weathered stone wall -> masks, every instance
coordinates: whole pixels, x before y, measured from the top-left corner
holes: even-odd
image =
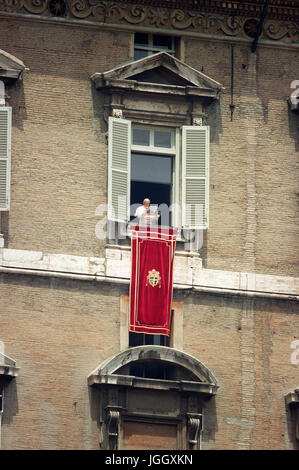
[[[20,368],[19,376],[11,381],[5,392],[5,408],[3,418],[2,445],[4,449],[80,449],[99,448],[98,410],[97,405],[90,400],[90,393],[87,383],[87,376],[105,359],[119,352],[119,297],[122,292],[121,288],[108,285],[100,286],[89,282],[9,275],[1,275],[1,305],[0,336],[5,345],[5,353],[17,359],[17,364]]]
[[[297,387],[298,381],[298,365],[291,363],[291,342],[298,338],[299,322],[297,303],[262,299],[244,299],[228,296],[218,296],[206,294],[187,294],[184,300],[184,351],[198,358],[213,371],[218,381],[219,389],[215,399],[208,404],[205,416],[205,430],[203,434],[203,449],[222,449],[226,448],[239,449],[290,449],[296,447],[294,436],[290,430],[291,424],[289,414],[285,406],[284,397],[289,391]]]
[[[33,250],[42,249],[54,252],[98,256],[104,242],[95,237],[95,228],[100,216],[94,215],[97,206],[106,202],[107,162],[106,125],[103,119],[103,104],[89,77],[95,72],[107,70],[129,58],[130,34],[53,25],[46,25],[0,19],[0,48],[22,59],[30,71],[24,74],[23,82],[9,88],[10,104],[13,109],[11,210],[7,219],[6,214],[2,216],[2,229],[8,234],[8,247]]]
[[[219,104],[212,106],[209,122],[211,129],[210,200],[210,227],[206,235],[205,255],[207,267],[217,269],[226,269],[275,274],[298,275],[298,228],[297,221],[298,199],[296,184],[298,169],[299,135],[298,130],[299,118],[288,110],[287,100],[293,90],[289,86],[299,75],[299,51],[259,46],[256,54],[251,53],[249,45],[234,44],[234,101],[235,109],[232,122],[230,118],[231,86],[231,45],[191,39],[185,41],[186,63],[221,82],[226,87]]]
[[[107,201],[107,164],[106,125],[103,118],[104,97],[96,91],[89,77],[92,73],[105,71],[129,59],[131,33],[48,24],[0,18],[0,48],[21,59],[29,69],[22,82],[8,87],[13,114],[11,211],[0,216],[7,248],[103,258],[105,242],[95,238],[96,206]],[[286,100],[290,93],[290,81],[299,78],[298,51],[260,46],[256,55],[251,54],[249,46],[235,43],[234,118],[230,122],[231,45],[185,38],[185,62],[224,84],[226,88],[219,104],[211,106],[208,121],[211,127],[210,227],[204,235],[203,264],[209,269],[291,276],[297,276],[296,161],[298,154],[298,117],[288,111]],[[89,395],[86,377],[101,362],[120,351],[120,294],[128,294],[128,287],[72,280],[0,274],[0,340],[5,343],[6,353],[16,359],[21,372],[7,387],[3,420],[2,444],[4,449],[97,449],[99,440],[97,403]],[[218,395],[207,404],[202,449],[293,448],[297,445],[292,441],[289,416],[284,403],[284,395],[298,386],[298,366],[290,363],[291,341],[298,339],[299,319],[292,301],[260,300],[176,291],[174,301],[184,301],[183,349],[196,357],[212,370],[219,382]]]
[[[24,82],[9,88],[10,104],[13,108],[12,185],[11,212],[2,216],[2,227],[8,238],[8,247],[93,256],[101,254],[104,242],[95,238],[95,226],[100,217],[95,215],[96,206],[107,201],[107,164],[106,125],[103,119],[104,96],[95,89],[89,77],[93,73],[106,71],[130,58],[131,33],[50,24],[46,25],[1,18],[0,40],[2,48],[20,58],[31,71],[24,74]],[[235,43],[234,90],[235,111],[232,123],[230,119],[231,44],[185,38],[185,62],[221,82],[226,87],[220,102],[210,107],[208,121],[211,127],[210,209],[210,228],[206,231],[202,254],[205,268],[289,275],[297,275],[297,219],[296,160],[298,153],[298,116],[288,111],[287,99],[291,92],[290,83],[299,76],[299,63],[297,50],[260,46],[256,55],[250,52],[249,44]]]
[[[88,390],[87,376],[102,362],[120,351],[120,295],[128,295],[128,286],[121,287],[100,283],[2,274],[0,286],[1,306],[0,331],[6,354],[15,358],[20,369],[18,377],[10,382],[5,394],[5,410],[3,418],[2,445],[4,449],[98,449],[100,440],[98,394]],[[298,365],[291,364],[291,342],[298,337],[299,323],[295,302],[291,301],[241,299],[237,297],[175,292],[174,301],[183,301],[184,327],[181,333],[184,352],[196,357],[208,367],[217,378],[219,387],[216,397],[207,402],[202,449],[289,449],[296,447],[290,429],[291,422],[284,401],[284,395],[298,386]],[[14,303],[11,293],[13,289]]]

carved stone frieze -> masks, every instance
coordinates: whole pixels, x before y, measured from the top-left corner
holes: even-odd
[[[134,2],[119,0],[55,0],[54,5],[52,0],[0,0],[0,11],[6,11],[35,14],[50,17],[63,16],[69,19],[99,21],[111,26],[121,24],[149,27],[159,30],[163,29],[201,34],[235,37],[241,37],[250,39],[254,36],[261,13],[263,4],[260,0],[240,2],[241,1],[229,2],[206,1],[202,3],[173,1],[169,2],[162,1],[158,2],[146,1]],[[271,0],[264,24],[261,38],[277,41],[282,40],[286,42],[299,42],[299,6],[295,6],[294,2],[280,0],[279,5],[276,0]]]

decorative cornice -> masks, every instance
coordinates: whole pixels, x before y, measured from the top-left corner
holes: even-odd
[[[63,18],[70,20],[93,21],[113,26],[122,25],[148,28],[173,30],[175,34],[186,32],[191,32],[197,35],[216,35],[220,37],[245,38],[250,40],[254,37],[265,0],[246,1],[190,0],[140,0],[139,2],[127,0],[116,0],[112,1],[98,0],[0,0],[0,11],[36,15],[50,19]],[[264,24],[261,39],[269,39],[273,41],[294,42],[299,43],[299,6],[297,2],[285,0],[272,0],[269,5],[267,14]]]

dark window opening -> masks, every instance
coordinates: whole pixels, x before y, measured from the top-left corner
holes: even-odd
[[[0,413],[4,412],[3,411],[3,400],[4,388],[3,384],[0,383]]]
[[[122,367],[116,371],[116,374],[121,375],[132,375],[137,377],[148,378],[160,379],[167,380],[177,380],[196,381],[200,380],[191,371],[177,364],[171,364],[171,363],[158,360],[139,360],[141,361],[132,362]]]
[[[169,336],[165,335],[155,335],[140,333],[129,332],[129,347],[132,347],[146,345],[152,345],[169,346]]]
[[[161,51],[165,51],[175,56],[176,44],[176,39],[173,37],[165,35],[156,35],[141,33],[135,33],[134,46],[134,60],[138,60]]]
[[[134,363],[134,362],[130,364],[130,375],[138,377],[158,379],[162,379],[167,380],[168,378],[168,373],[167,368],[164,364],[151,362],[149,363],[140,363],[138,362]]]
[[[169,208],[171,204],[172,182],[172,168],[173,158],[168,156],[153,155],[132,153],[131,164],[131,203],[132,207],[131,220],[133,219],[137,204],[141,205],[145,197],[151,199],[151,206],[159,206],[163,204],[159,209],[161,213],[158,221],[158,225],[171,226],[171,220]]]
[[[142,33],[135,33],[135,46],[139,46],[148,45],[148,34]]]
[[[153,35],[153,46],[161,49],[170,50],[172,49],[173,40],[172,37],[163,35]]]

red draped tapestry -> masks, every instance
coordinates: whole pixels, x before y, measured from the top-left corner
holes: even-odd
[[[132,248],[131,281],[130,290],[130,320],[129,331],[134,332],[152,334],[169,335],[170,331],[170,319],[173,285],[173,264],[177,230],[168,228],[133,226],[131,240]]]

